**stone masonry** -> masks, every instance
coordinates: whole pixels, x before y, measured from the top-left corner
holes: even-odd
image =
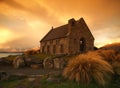
[[[90,50],[93,50],[94,46],[94,38],[88,27],[83,18],[81,18],[78,20],[77,21],[73,18],[69,20],[68,19],[68,24],[66,24],[62,26],[55,28],[52,27],[52,28],[47,34],[40,42],[40,51],[41,53],[50,54],[77,54],[86,52]]]

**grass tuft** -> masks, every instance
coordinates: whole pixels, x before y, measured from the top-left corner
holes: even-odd
[[[104,57],[102,57],[96,52],[90,52],[86,54],[82,54],[77,56],[76,57],[69,61],[67,66],[64,70],[63,72],[63,76],[71,80],[75,80],[77,82],[81,84],[88,84],[92,82],[93,81],[94,81],[100,85],[105,86],[111,79],[111,75],[114,73],[111,65],[107,62],[101,59]]]

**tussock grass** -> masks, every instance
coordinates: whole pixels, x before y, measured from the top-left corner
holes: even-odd
[[[103,57],[102,59],[106,61],[111,65],[112,65],[113,69],[115,73],[115,74],[120,75],[120,54],[118,52],[117,55],[115,50],[99,50],[97,51],[96,51],[99,55]]]
[[[108,44],[100,48],[100,49],[109,50],[114,50],[115,52],[120,54],[120,43],[111,43],[113,44]]]
[[[115,59],[115,60],[120,62],[120,54],[118,54]]]
[[[84,84],[88,84],[92,82],[93,81],[99,84],[100,85],[104,86],[111,80],[111,76],[114,72],[113,73],[112,67],[109,63],[103,60],[103,56],[102,58],[97,52],[90,52],[86,54],[82,54],[78,56],[76,56],[76,57],[69,61],[67,66],[64,70],[63,72],[63,76],[71,80],[74,80],[79,83]]]
[[[111,64],[113,68],[115,73],[118,75],[120,75],[120,54],[118,54],[115,58],[115,60],[111,62],[113,63]]]
[[[113,50],[97,50],[99,51],[95,51],[101,56],[103,57],[101,58],[107,61],[107,62],[112,63],[114,60],[115,62],[115,51]]]

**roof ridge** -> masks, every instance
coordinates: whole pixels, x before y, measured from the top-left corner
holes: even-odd
[[[62,37],[66,37],[67,32],[68,34],[68,30],[67,25],[69,24],[66,24],[55,28],[53,28],[42,38],[40,42],[49,40],[54,39],[61,38]],[[61,32],[61,30],[62,30],[62,31]]]
[[[67,26],[67,24],[65,24],[54,28],[53,26],[53,29],[61,28],[59,27]]]

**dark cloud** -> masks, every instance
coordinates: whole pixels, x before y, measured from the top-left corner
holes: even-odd
[[[25,7],[13,0],[0,0],[0,3],[5,3],[10,6],[15,8],[22,9],[27,9]]]
[[[120,0],[53,0],[50,2],[47,1],[49,0],[44,0],[44,3],[47,3],[48,6],[52,8],[53,8],[53,10],[57,13],[61,15],[65,15],[66,13],[66,16],[75,17],[80,18],[81,16],[92,21],[92,25],[94,26],[94,25],[98,27],[96,28],[108,26],[108,25],[111,21],[111,24],[110,25],[114,23],[119,20],[119,24],[120,22]]]
[[[19,3],[14,0],[2,0],[1,2],[5,3],[6,4],[15,9],[16,9],[28,12],[29,13],[35,15],[41,19],[39,20],[45,21],[50,24],[52,23],[53,25],[53,23],[60,24],[59,19],[58,21],[57,16],[56,18],[54,14],[50,14],[48,10],[43,7],[39,4],[34,1],[31,1],[31,3],[35,3],[37,5],[33,8],[34,7],[29,7],[25,6],[20,3]]]

